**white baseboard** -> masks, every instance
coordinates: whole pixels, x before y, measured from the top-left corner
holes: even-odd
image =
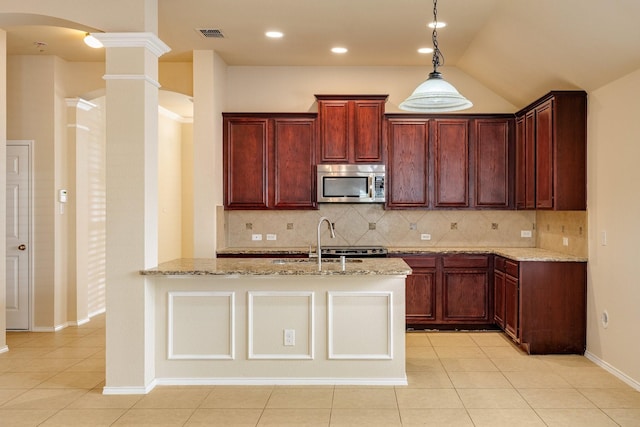
[[[156,379],[145,387],[103,387],[103,395],[128,395],[147,394],[157,386],[167,385],[178,386],[199,386],[222,385],[245,386],[274,385],[339,385],[362,386],[400,386],[408,384],[406,376],[399,378],[375,378],[371,379],[349,378],[166,378]]]
[[[107,311],[105,310],[107,309],[103,308],[102,309],[92,312],[89,313],[88,317],[91,318],[101,314],[103,314]]]
[[[9,347],[6,345],[2,347],[0,347],[0,354],[4,353],[9,351]]]
[[[254,386],[263,385],[338,385],[361,386],[400,386],[408,384],[406,376],[401,378],[295,378],[193,378],[162,378],[156,379],[157,385],[187,386],[228,385],[250,385]]]
[[[87,318],[78,320],[76,321],[69,321],[68,324],[70,326],[80,326],[89,322],[90,322],[90,318],[88,316]]]
[[[103,387],[103,395],[138,395],[147,394],[153,390],[157,384],[156,379],[149,384],[149,385],[142,387]]]
[[[638,391],[640,391],[640,382],[630,377],[608,363],[602,360],[590,352],[586,351],[584,355],[585,357],[621,380]]]
[[[64,329],[69,326],[69,322],[65,322],[65,323],[52,327],[47,326],[43,327],[36,326],[31,329],[32,332],[56,332],[61,330]]]

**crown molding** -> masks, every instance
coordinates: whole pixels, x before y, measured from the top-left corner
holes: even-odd
[[[105,48],[116,47],[144,47],[159,57],[171,50],[171,48],[158,38],[154,33],[146,32],[126,32],[124,33],[92,33],[90,34],[100,41]]]

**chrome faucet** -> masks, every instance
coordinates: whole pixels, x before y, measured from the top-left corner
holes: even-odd
[[[317,251],[318,267],[318,271],[321,271],[321,267],[322,263],[321,258],[321,243],[320,230],[322,222],[325,221],[328,223],[330,232],[331,234],[331,238],[335,238],[335,233],[333,225],[327,217],[321,217],[318,224],[317,231]]]

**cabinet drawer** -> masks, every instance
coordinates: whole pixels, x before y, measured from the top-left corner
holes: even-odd
[[[519,276],[519,263],[515,261],[507,260],[505,260],[505,272],[509,275],[513,277],[518,278]]]
[[[505,272],[505,263],[506,259],[498,256],[496,256],[494,260],[494,269],[498,271]]]
[[[402,259],[412,268],[436,268],[436,262],[437,258],[429,256],[402,256]]]
[[[443,268],[475,268],[477,267],[481,268],[485,268],[489,266],[489,256],[485,255],[468,255],[458,256],[455,255],[451,256],[445,256],[443,259]]]

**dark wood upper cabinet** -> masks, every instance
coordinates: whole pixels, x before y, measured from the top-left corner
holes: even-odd
[[[224,118],[224,187],[225,207],[240,209],[267,209],[268,161],[268,157],[271,136],[270,135],[269,118],[247,117],[241,118],[237,117],[231,118]]]
[[[386,207],[391,209],[414,208],[449,208],[504,209],[513,208],[514,179],[513,116],[509,115],[454,117],[419,115],[387,114],[385,119],[388,170],[387,175],[388,194]]]
[[[226,209],[312,209],[316,207],[315,194],[316,114],[275,114],[259,113],[254,114],[224,113],[223,118],[224,205]]]
[[[390,119],[386,122],[388,151],[387,160],[388,165],[386,178],[387,194],[386,208],[429,208],[429,198],[428,194],[430,173],[428,153],[429,133],[429,119]]]
[[[517,163],[518,194],[516,207],[522,209],[586,210],[586,128],[587,96],[584,91],[554,91],[541,98],[516,114],[519,126],[516,132],[516,144],[519,151]],[[521,191],[525,192],[523,201]]]
[[[315,208],[315,193],[316,183],[314,166],[315,160],[315,148],[316,119],[307,117],[305,118],[279,118],[273,119],[274,134],[273,143],[273,162],[274,167],[273,208],[289,209],[294,208]]]
[[[433,140],[432,149],[434,160],[434,207],[469,207],[469,119],[435,119],[433,129]]]
[[[515,169],[513,164],[514,154],[512,139],[513,118],[498,118],[494,119],[473,119],[472,145],[473,161],[473,206],[479,208],[509,208],[513,206],[513,197],[514,191],[513,178]]]
[[[387,95],[316,95],[318,106],[318,119],[320,126],[319,163],[380,163],[384,161],[384,151],[382,133],[382,123]]]

